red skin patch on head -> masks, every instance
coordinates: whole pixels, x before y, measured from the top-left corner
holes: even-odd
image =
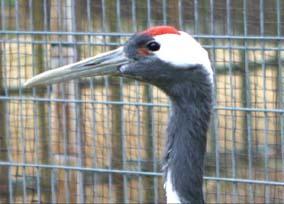
[[[141,33],[143,33],[154,37],[155,36],[165,34],[175,34],[180,35],[180,34],[177,29],[171,26],[154,26],[156,27],[151,27]]]
[[[145,48],[139,48],[138,51],[139,54],[143,56],[146,56],[150,54],[149,50]]]

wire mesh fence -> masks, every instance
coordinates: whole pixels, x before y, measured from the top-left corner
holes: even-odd
[[[1,29],[0,54],[0,202],[7,202],[134,202],[165,202],[161,169],[161,163],[165,138],[165,131],[170,105],[166,96],[155,87],[128,79],[109,77],[87,78],[41,88],[26,89],[22,87],[23,82],[37,73],[79,60],[122,45],[132,33],[154,25],[169,24],[192,34],[208,50],[215,73],[215,100],[211,127],[208,135],[204,183],[205,198],[207,202],[259,202],[284,203],[284,76],[283,59],[284,3],[280,0],[237,1],[227,0],[142,0],[86,0],[82,1],[68,0],[0,0],[0,25]]]

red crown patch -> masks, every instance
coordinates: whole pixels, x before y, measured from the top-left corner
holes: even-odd
[[[165,34],[176,34],[180,35],[180,34],[177,29],[171,26],[167,26],[165,25],[163,26],[159,26],[151,27],[141,33],[143,33],[151,36],[155,36]]]

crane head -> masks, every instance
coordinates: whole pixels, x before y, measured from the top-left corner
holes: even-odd
[[[44,72],[28,80],[23,86],[30,87],[55,83],[78,78],[102,75],[111,75],[127,77],[150,83],[159,86],[163,86],[171,82],[180,80],[185,73],[196,69],[203,69],[208,75],[211,81],[213,74],[207,52],[195,39],[188,34],[173,27],[169,26],[156,26],[135,34],[128,40],[125,45],[114,50],[91,57],[78,62]]]

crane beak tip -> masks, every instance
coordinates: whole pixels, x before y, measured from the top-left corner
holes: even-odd
[[[29,80],[25,81],[22,85],[23,88],[32,88],[34,86],[30,78]]]
[[[30,83],[27,81],[23,83],[22,87],[25,88],[31,88]]]

